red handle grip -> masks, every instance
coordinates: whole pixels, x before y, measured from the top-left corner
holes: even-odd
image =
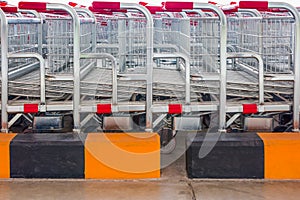
[[[9,13],[17,13],[18,11],[18,7],[14,6],[7,6],[3,7],[0,7],[4,12]]]
[[[146,8],[151,12],[149,13],[154,14],[158,12],[163,12],[164,11],[162,7],[160,6],[146,6]]]
[[[96,9],[93,7],[89,7],[89,10],[95,13],[105,14],[109,14],[110,15],[114,13],[114,12],[119,13],[125,13],[129,12],[125,9]]]
[[[256,9],[260,11],[267,11],[268,9],[268,1],[240,1],[239,4],[239,8],[244,9]]]
[[[20,1],[18,7],[21,9],[33,10],[40,11],[45,11],[47,8],[47,3],[45,2],[24,2]]]
[[[91,12],[99,14],[111,15],[114,13],[112,11],[100,9],[95,9],[91,6],[88,8]]]
[[[193,9],[194,5],[194,3],[192,2],[176,2],[168,1],[170,2],[165,2],[165,4],[164,5],[166,10],[172,11],[176,11],[189,10]]]
[[[91,12],[99,14],[111,15],[114,13],[112,11],[100,9],[96,9],[91,6],[90,5],[88,9],[91,11]]]
[[[97,10],[106,9],[116,10],[120,10],[120,2],[115,2],[99,1],[95,1],[92,3],[92,7]]]

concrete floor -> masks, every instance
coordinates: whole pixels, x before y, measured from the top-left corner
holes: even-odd
[[[254,180],[190,180],[184,177],[179,178],[178,174],[174,174],[174,177],[166,177],[164,174],[161,179],[157,180],[121,181],[76,180],[26,180],[22,179],[4,180],[0,180],[0,200],[59,200],[94,200],[98,199],[109,200],[118,200],[116,199],[129,200],[141,199],[146,200],[168,200],[230,200],[234,199],[241,200],[293,200],[298,200],[300,197],[300,181],[276,181]]]
[[[178,144],[176,150],[171,154],[162,156],[162,164],[165,168],[162,171],[162,178],[155,180],[116,181],[86,180],[62,180],[18,179],[0,180],[0,200],[50,200],[54,199],[71,200],[95,200],[93,199],[110,200],[118,199],[127,200],[133,200],[137,199],[146,200],[166,199],[175,200],[230,200],[234,199],[241,200],[282,200],[296,200],[300,199],[300,181],[279,181],[257,180],[193,180],[186,178],[184,151],[184,140],[178,140]]]

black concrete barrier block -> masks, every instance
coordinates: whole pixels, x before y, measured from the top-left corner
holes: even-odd
[[[85,137],[74,133],[48,134],[19,134],[13,139],[10,145],[10,168],[11,178],[84,178],[84,143]]]
[[[196,137],[187,136],[186,144],[188,145],[188,149],[186,153],[186,163],[187,173],[189,178],[264,178],[264,149],[263,142],[256,133],[207,133],[211,135],[207,135],[204,133],[198,133]],[[199,157],[199,151],[202,146],[202,149]],[[205,156],[204,156],[206,152],[210,152]],[[211,151],[207,150],[211,149]]]

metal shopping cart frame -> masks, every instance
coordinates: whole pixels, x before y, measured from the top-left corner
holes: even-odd
[[[241,106],[227,105],[227,113],[239,113],[249,115],[254,115],[260,113],[266,113],[266,115],[274,113],[281,113],[293,111],[293,122],[292,127],[295,132],[299,131],[299,78],[299,60],[296,55],[299,50],[299,15],[294,7],[286,3],[241,1],[238,5],[232,5],[223,9],[228,15],[228,20],[234,19],[238,20],[240,19],[245,20],[244,25],[252,21],[257,20],[257,26],[252,28],[253,32],[257,31],[257,38],[255,42],[256,46],[252,48],[241,50],[241,53],[248,51],[261,57],[263,64],[263,70],[257,70],[256,73],[260,77],[259,84],[260,101],[253,104],[247,102]],[[294,82],[290,86],[285,86],[293,90],[289,93],[294,97],[292,102],[281,101],[268,103],[264,91],[270,91],[270,83],[273,83],[275,88],[278,88],[278,93],[282,92],[285,95],[285,91],[281,90],[279,85],[275,84],[278,81]],[[282,23],[289,23],[290,18],[295,21],[291,23],[292,29],[286,29],[290,30],[289,34],[296,34],[289,37],[294,39],[295,45],[293,48],[293,40],[290,38],[289,49],[285,48],[283,53],[281,42],[288,35],[282,35],[280,39],[276,43],[275,39],[280,37],[268,32],[272,30],[270,26],[272,25],[276,25],[276,21],[285,21]],[[266,51],[275,52],[276,47],[277,48],[282,51],[282,55],[276,55],[276,59],[282,59],[283,65],[277,67],[275,61],[274,64],[270,62],[272,54],[271,54]],[[239,42],[244,42],[247,35],[244,36],[241,34],[240,38],[236,38]],[[230,120],[229,126],[239,114],[234,114]],[[281,34],[280,29],[285,27],[279,26],[276,33]],[[235,16],[228,12],[228,10],[232,10],[236,12]],[[255,108],[251,111],[246,111],[248,106]],[[235,26],[229,22],[227,26]],[[265,43],[274,40],[274,41],[270,43]],[[274,46],[268,47],[269,44]],[[244,27],[241,31],[245,31]],[[229,37],[229,45],[231,39]],[[234,53],[230,54],[234,57]],[[277,61],[279,65],[281,61]],[[251,36],[249,33],[249,39]],[[293,57],[293,63],[291,61]],[[271,132],[274,129],[270,129]],[[286,68],[287,72],[284,71]],[[279,67],[284,66],[284,68]]]

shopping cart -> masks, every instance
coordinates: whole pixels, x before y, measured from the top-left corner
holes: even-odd
[[[2,58],[2,105],[8,105],[2,108],[2,131],[7,132],[12,125],[17,126],[20,121],[25,128],[32,125],[36,117],[49,113],[62,115],[69,113],[74,116],[74,121],[79,114],[80,88],[80,76],[84,77],[96,61],[91,58],[87,63],[87,59],[81,59],[79,54],[90,54],[95,52],[95,27],[95,20],[88,11],[73,8],[67,5],[36,2],[19,2],[19,8],[14,8],[14,14],[10,11],[6,13],[2,12],[1,16],[2,28],[1,44]],[[21,118],[25,118],[26,126],[21,119]],[[9,66],[7,70],[5,66]],[[42,64],[39,64],[36,59]]]
[[[154,83],[161,88],[165,89],[164,93],[170,97],[163,99],[159,99],[153,103],[153,112],[158,115],[154,123],[158,128],[167,116],[172,118],[173,130],[200,130],[202,127],[202,117],[208,113],[214,112],[221,116],[215,128],[223,131],[225,115],[225,111],[226,97],[224,100],[226,83],[224,78],[226,73],[226,20],[222,11],[214,5],[202,3],[176,2],[164,2],[163,13],[160,9],[156,10],[152,7],[148,7],[154,14],[155,33],[154,48],[156,53],[154,57],[157,64],[154,68]],[[174,98],[170,98],[172,93]],[[154,90],[153,94],[155,94],[155,85]]]
[[[151,130],[152,122],[151,106],[152,98],[152,52],[153,47],[152,18],[147,9],[137,4],[112,2],[93,2],[90,8],[93,12],[96,19],[96,55],[105,55],[102,59],[98,59],[97,64],[84,78],[81,78],[81,86],[86,89],[81,89],[81,126],[91,126],[86,124],[92,122],[96,123],[97,129],[101,129],[108,130],[108,126],[112,127],[111,123],[107,122],[112,118],[118,121],[118,119],[128,121],[132,124],[131,117],[127,116],[138,115],[146,116],[146,122],[143,122],[143,129]],[[141,94],[142,98],[138,97]]]
[[[45,73],[44,68],[44,60],[41,55],[42,47],[42,39],[39,33],[42,27],[42,18],[35,12],[27,11],[19,12],[17,7],[11,6],[4,6],[0,8],[1,22],[1,86],[1,97],[2,111],[1,115],[2,123],[2,131],[7,132],[9,127],[13,125],[22,115],[20,112],[26,112],[26,108],[30,107],[34,103],[44,104],[45,100],[45,80],[42,78]],[[18,113],[15,115],[8,115],[8,113]],[[24,115],[25,118],[28,117]]]
[[[299,71],[298,72],[299,62],[297,56],[298,47],[299,21],[299,16],[295,8],[285,3],[258,2],[242,1],[237,5],[222,8],[227,15],[228,25],[228,50],[231,55],[230,65],[228,68],[227,85],[228,89],[232,84],[236,85],[239,92],[245,88],[250,88],[257,93],[256,98],[243,98],[243,107],[238,108],[234,108],[238,102],[230,96],[229,104],[227,108],[228,112],[233,113],[239,110],[245,114],[250,115],[251,119],[258,117],[254,123],[265,120],[268,121],[267,130],[273,131],[274,126],[286,126],[286,130],[292,130],[292,127],[296,132],[299,128],[298,122],[299,114],[299,93],[298,89]],[[263,67],[260,66],[256,59],[250,58],[240,58],[233,54],[244,54],[246,53],[258,56],[262,59]],[[293,110],[293,117],[294,121],[293,125],[288,123],[281,124],[282,117]],[[252,123],[253,124],[239,124],[246,130],[257,130],[265,128]],[[231,119],[236,119],[239,114],[227,115]],[[248,79],[238,77],[237,72]],[[227,123],[228,126],[236,120],[230,120],[231,123]],[[277,123],[273,122],[276,117]]]

